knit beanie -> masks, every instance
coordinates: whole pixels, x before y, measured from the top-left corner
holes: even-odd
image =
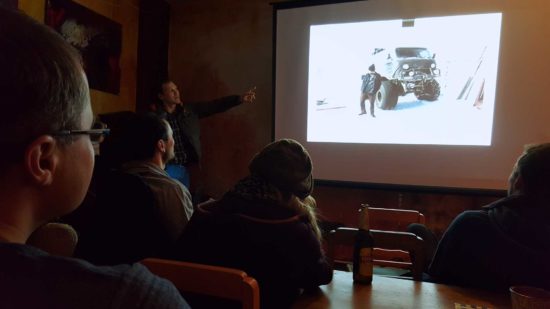
[[[249,165],[249,170],[251,174],[262,178],[283,191],[290,192],[302,199],[310,195],[313,189],[312,170],[312,163],[309,155],[305,148],[295,140],[289,139],[282,139],[269,144],[253,158]]]

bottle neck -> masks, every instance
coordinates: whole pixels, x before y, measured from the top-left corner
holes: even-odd
[[[359,211],[359,226],[358,224],[359,229],[365,230],[369,230],[370,228],[369,218],[368,211],[368,207],[361,207],[361,208]]]

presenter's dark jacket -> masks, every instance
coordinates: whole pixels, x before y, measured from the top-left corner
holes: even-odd
[[[478,211],[467,211],[457,216],[444,235],[439,245],[428,273],[442,282],[460,285],[508,292],[508,288],[513,285],[527,285],[540,287],[550,290],[550,205],[541,205],[533,202],[526,196],[514,195],[495,202]]]
[[[183,234],[179,247],[180,253],[178,258],[188,261],[241,269],[259,281],[261,308],[287,308],[303,288],[312,288],[329,283],[332,279],[332,270],[323,253],[320,242],[316,237],[308,220],[304,215],[297,215],[294,211],[280,206],[268,200],[247,200],[227,192],[220,201],[208,202],[199,206],[193,215]]]
[[[177,106],[175,111],[171,116],[175,118],[178,123],[181,135],[181,139],[184,144],[185,154],[185,158],[177,158],[186,162],[176,162],[182,165],[199,162],[201,157],[200,128],[200,119],[219,113],[223,112],[242,103],[240,95],[232,95],[205,102],[187,102]],[[163,119],[167,119],[168,113],[162,107],[157,110],[157,114]],[[174,137],[176,141],[179,139]]]

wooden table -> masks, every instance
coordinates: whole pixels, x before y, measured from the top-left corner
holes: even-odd
[[[353,285],[352,272],[334,271],[333,281],[328,285],[320,287],[319,291],[302,295],[293,306],[293,308],[333,308],[337,309],[356,308],[438,308],[448,308],[455,309],[455,303],[466,305],[471,305],[471,307],[456,307],[462,309],[511,308],[510,294],[506,293],[495,293],[486,291],[469,289],[440,284],[424,282],[418,282],[410,280],[384,276],[374,275],[372,285]]]

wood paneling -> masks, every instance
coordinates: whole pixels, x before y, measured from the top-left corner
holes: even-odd
[[[207,195],[219,197],[239,179],[246,174],[248,162],[252,156],[270,141],[272,117],[271,112],[271,54],[272,50],[271,33],[272,26],[271,7],[266,0],[249,1],[191,0],[189,1],[171,1],[171,14],[169,56],[169,76],[179,87],[182,99],[187,101],[206,100],[231,94],[241,94],[252,86],[257,86],[257,101],[253,104],[235,107],[227,112],[201,120],[202,148],[203,152],[202,165],[199,178],[193,177],[192,183],[201,187]]]

